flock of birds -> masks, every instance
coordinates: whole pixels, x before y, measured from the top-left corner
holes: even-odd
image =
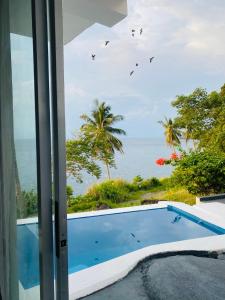
[[[137,31],[138,30],[132,29],[131,32],[132,37],[135,37],[135,35]],[[153,56],[149,58],[149,62],[152,63],[155,57]],[[134,74],[135,70],[134,69],[130,71],[129,75],[132,76]],[[96,56],[96,54],[92,54],[91,56],[93,61],[95,60]],[[110,42],[108,39],[106,42],[105,40],[105,47],[107,47]],[[142,35],[143,31],[143,29],[142,27],[139,31],[139,35]],[[139,63],[136,63],[135,66],[138,67],[139,67]]]

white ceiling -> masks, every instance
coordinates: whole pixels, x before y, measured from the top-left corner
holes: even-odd
[[[119,22],[127,16],[127,0],[63,0],[63,18],[64,28],[63,27],[64,34],[64,44],[69,42],[86,29],[96,23],[99,23],[106,26],[111,27]],[[27,36],[31,36],[31,12],[30,1],[26,0],[21,0],[19,1],[11,1],[12,5],[11,10],[11,31],[14,33]]]

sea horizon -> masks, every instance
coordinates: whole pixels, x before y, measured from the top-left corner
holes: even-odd
[[[155,162],[158,157],[169,157],[172,151],[165,143],[164,139],[159,137],[147,138],[142,137],[138,138],[130,137],[126,137],[122,139],[124,151],[124,154],[116,153],[115,158],[116,168],[110,168],[111,177],[112,179],[117,178],[121,178],[130,181],[136,176],[139,175],[144,178],[156,177],[161,178],[170,176],[172,171],[172,166],[158,166]],[[35,139],[21,139],[16,141],[17,155],[17,161],[20,178],[21,186],[22,189],[28,191],[34,189],[35,191],[37,186],[36,179],[36,158]],[[100,164],[102,171],[102,176],[98,179],[84,172],[83,173],[83,183],[77,183],[75,179],[69,176],[67,179],[67,184],[72,186],[75,195],[84,194],[90,186],[96,183],[107,179],[107,173],[104,165]],[[27,168],[28,164],[30,168]]]

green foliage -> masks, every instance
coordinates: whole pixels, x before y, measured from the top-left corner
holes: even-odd
[[[145,179],[141,178],[141,176],[137,175],[139,176],[134,177],[133,181],[129,185],[130,192],[131,191],[143,190],[148,190],[154,187],[160,186],[161,184],[159,179],[155,177],[149,178],[150,179]]]
[[[159,122],[164,128],[164,133],[166,140],[167,145],[175,149],[176,146],[180,145],[180,140],[181,134],[179,129],[176,125],[172,119],[168,119],[166,117],[164,121],[159,121]]]
[[[172,176],[170,177],[160,179],[160,183],[164,190],[167,190],[173,188],[177,186],[177,183],[174,177]]]
[[[29,191],[22,191],[21,194],[21,200],[19,201],[23,201],[24,205],[24,209],[23,216],[25,218],[31,216],[37,215],[38,211],[38,204],[37,193],[33,190]]]
[[[97,178],[99,178],[101,174],[101,170],[99,166],[96,164],[92,146],[88,142],[84,137],[80,137],[79,139],[69,140],[66,142],[67,170],[67,171],[69,175],[73,176],[76,180],[77,182],[82,183],[82,171],[84,170],[89,174],[96,177]]]
[[[140,201],[138,200],[142,194],[148,190],[156,188],[162,186],[161,181],[154,177],[149,179],[144,180],[139,176],[135,177],[131,183],[121,179],[107,180],[100,183],[96,184],[89,188],[86,194],[73,197],[68,208],[68,212],[76,212],[80,211],[101,209],[108,208],[114,208],[123,206],[140,205]],[[134,200],[137,199],[137,201]]]
[[[181,187],[172,187],[174,188],[170,188],[164,191],[159,193],[159,195],[156,195],[158,194],[152,196],[151,199],[155,200],[159,200],[170,201],[181,202],[190,205],[194,205],[196,202],[196,197],[188,192],[187,190]]]
[[[120,151],[118,152],[123,153],[123,145],[121,141],[115,135],[125,135],[126,133],[123,129],[113,127],[115,123],[124,119],[123,115],[114,115],[111,111],[111,107],[104,102],[100,103],[97,99],[95,102],[95,107],[90,116],[85,114],[80,117],[85,121],[81,128],[82,134],[88,142],[92,149],[95,154],[96,159],[102,161],[106,165],[107,169],[108,176],[110,179],[110,173],[109,168],[115,166],[115,161],[114,159],[115,151]]]
[[[138,175],[134,177],[132,182],[134,183],[132,184],[141,184],[139,183],[143,182],[144,179],[139,175]]]
[[[225,155],[220,153],[220,154],[213,151],[206,150],[204,151],[194,151],[189,154],[184,156],[179,162],[176,167],[173,173],[173,180],[178,184],[184,187],[191,193],[195,195],[205,195],[224,192],[225,190]]]
[[[72,205],[71,204],[71,202],[73,198],[73,191],[74,193],[72,186],[68,185],[66,187],[66,197],[68,206]]]
[[[223,152],[225,152],[225,84],[219,92],[215,91],[208,93],[205,89],[199,88],[195,89],[190,95],[182,95],[177,97],[175,101],[172,102],[172,106],[177,109],[177,116],[174,121],[176,127],[180,129],[182,132],[183,137],[186,141],[191,140],[194,142],[195,148],[197,147],[200,149],[211,149]]]
[[[117,203],[125,201],[129,199],[129,189],[128,184],[126,181],[119,179],[115,179],[117,180],[107,180],[101,183],[93,185],[93,186],[88,189],[87,195],[96,201],[109,200],[110,200],[114,203]]]

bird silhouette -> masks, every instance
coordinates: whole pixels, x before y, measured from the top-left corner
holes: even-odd
[[[111,41],[105,41],[105,46],[107,46],[110,42]]]
[[[136,63],[136,67],[140,66],[138,65],[140,64]]]
[[[132,76],[134,72],[133,69],[130,73],[130,76]]]
[[[95,60],[96,55],[94,54],[92,54],[92,60]]]
[[[150,58],[150,62],[151,64],[154,58],[155,57],[153,57]]]
[[[135,235],[132,233],[130,233],[133,238],[135,238]]]
[[[132,31],[133,34],[135,31],[135,29],[130,30]]]
[[[132,33],[132,37],[134,37],[134,33]]]
[[[140,35],[142,35],[143,31],[142,27],[140,30]]]

